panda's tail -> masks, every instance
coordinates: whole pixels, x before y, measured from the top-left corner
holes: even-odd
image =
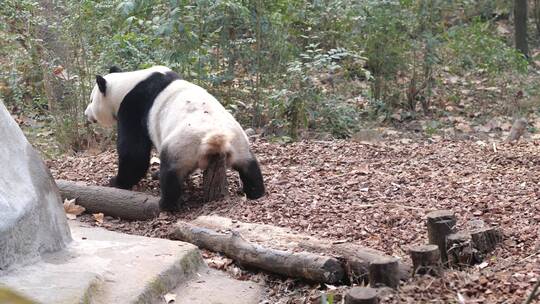
[[[199,161],[199,167],[204,168],[208,165],[208,157],[212,155],[216,155],[223,154],[227,159],[230,157],[231,149],[231,142],[234,136],[232,133],[221,131],[217,131],[208,133],[204,136],[201,142],[201,157]]]

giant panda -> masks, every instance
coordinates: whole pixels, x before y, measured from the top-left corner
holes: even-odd
[[[216,154],[226,155],[227,165],[239,172],[244,192],[249,199],[257,199],[264,195],[265,189],[259,164],[249,147],[249,141],[241,126],[227,110],[210,94],[203,88],[182,79],[169,68],[162,66],[155,66],[147,69],[125,72],[116,67],[111,67],[108,75],[96,77],[96,83],[91,94],[91,102],[85,110],[85,114],[88,120],[107,127],[117,124],[117,148],[119,163],[117,175],[110,180],[110,186],[129,190],[142,179],[148,170],[152,144],[156,147],[161,159],[160,176],[160,209],[166,211],[178,210],[178,201],[182,193],[183,182],[196,168],[205,169],[208,163],[209,156]]]

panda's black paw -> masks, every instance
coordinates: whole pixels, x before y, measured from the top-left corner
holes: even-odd
[[[121,189],[130,190],[131,188],[131,186],[128,186],[123,184],[119,182],[117,177],[115,176],[116,177],[112,177],[109,182],[109,186],[112,187]]]
[[[179,206],[175,203],[173,203],[167,202],[162,199],[160,199],[159,203],[159,207],[160,211],[165,212],[177,212],[180,210]]]

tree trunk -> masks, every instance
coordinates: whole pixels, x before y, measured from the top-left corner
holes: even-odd
[[[515,35],[515,45],[518,50],[527,57],[529,54],[527,38],[527,22],[528,0],[514,0],[514,13]]]

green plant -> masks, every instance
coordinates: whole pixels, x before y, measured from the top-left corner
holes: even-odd
[[[458,73],[471,70],[484,71],[492,75],[496,76],[508,71],[517,71],[522,73],[527,71],[527,59],[512,47],[506,44],[506,42],[495,34],[495,30],[490,22],[484,22],[477,19],[470,25],[458,26],[450,29],[445,38],[446,45],[450,51],[447,59],[451,65],[453,73]]]

